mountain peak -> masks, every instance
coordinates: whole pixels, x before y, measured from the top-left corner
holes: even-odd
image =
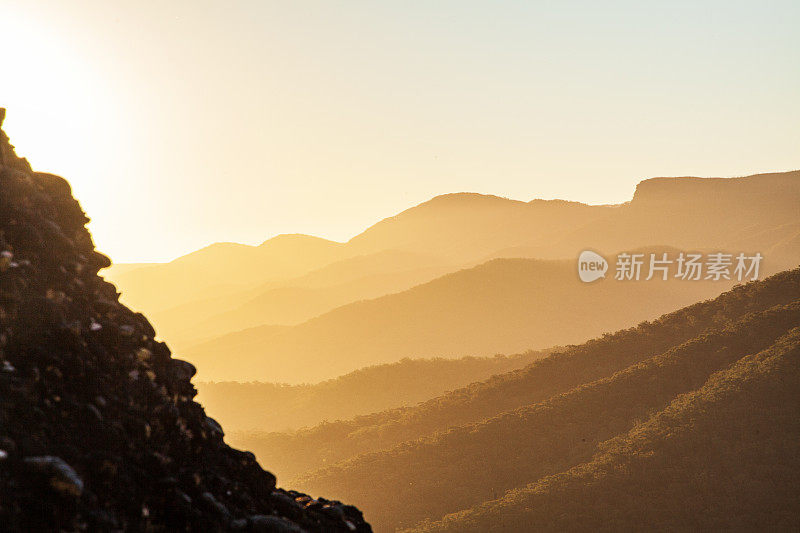
[[[331,245],[336,245],[340,243],[312,235],[297,233],[288,233],[286,234],[279,234],[262,242],[260,246],[268,246],[294,244]]]
[[[449,193],[436,196],[429,200],[417,206],[418,207],[429,205],[468,205],[472,206],[476,204],[488,204],[518,203],[522,202],[504,197],[494,195],[471,192],[459,192],[455,193]]]

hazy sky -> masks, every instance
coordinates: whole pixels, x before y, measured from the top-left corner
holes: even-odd
[[[0,106],[9,107],[5,130],[34,167],[66,176],[93,221],[90,226],[99,248],[118,262],[169,259],[215,241],[258,243],[279,233],[304,232],[343,241],[380,219],[445,192],[476,191],[522,199],[563,198],[600,204],[627,201],[639,179],[662,175],[729,176],[800,168],[800,1],[577,2],[567,1],[237,1],[0,1]]]

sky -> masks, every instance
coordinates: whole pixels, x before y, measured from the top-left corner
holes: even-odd
[[[93,222],[89,225],[99,249],[118,262],[166,261],[216,241],[256,244],[280,233],[306,233],[344,242],[375,222],[443,193],[472,191],[523,200],[560,198],[598,204],[629,201],[637,182],[653,176],[736,176],[800,168],[800,4],[792,1],[437,1],[204,1],[0,1],[0,106],[8,108],[4,130],[35,169],[65,176]]]

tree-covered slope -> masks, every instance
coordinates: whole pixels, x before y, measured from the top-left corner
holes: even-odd
[[[675,397],[701,387],[713,373],[726,367],[749,354],[766,349],[789,330],[800,324],[800,301],[749,315],[731,325],[710,331],[606,378],[587,383],[542,402],[507,412],[477,424],[467,425],[373,454],[366,454],[297,479],[299,485],[312,492],[338,492],[370,513],[372,524],[381,531],[412,525],[422,519],[440,516],[493,498],[506,491],[589,460],[599,443],[627,431],[650,413],[664,409]],[[379,479],[393,497],[387,499],[385,493],[366,489],[369,479]]]
[[[623,530],[696,531],[797,531],[800,526],[800,372],[800,329],[795,328],[766,349],[742,358],[733,365],[713,375],[701,388],[675,398],[670,405],[621,435],[604,442],[591,460],[514,490],[497,499],[419,526],[417,532],[562,531],[619,531]]]
[[[249,430],[285,431],[313,426],[325,421],[335,421],[394,408],[412,406],[453,389],[484,380],[491,376],[521,368],[533,361],[547,355],[547,351],[537,352],[531,351],[523,354],[482,358],[470,357],[455,359],[404,359],[395,363],[369,367],[317,384],[291,385],[260,382],[200,382],[196,384],[199,392],[198,400],[213,417],[224,421],[234,440],[237,432]]]
[[[787,304],[800,298],[800,269],[775,275],[763,281],[740,286],[712,300],[695,304],[633,328],[606,335],[581,345],[570,347],[539,360],[524,368],[459,389],[411,408],[392,410],[327,424],[289,434],[279,433],[253,433],[237,436],[236,443],[253,450],[262,462],[272,465],[282,476],[290,477],[365,453],[388,449],[398,444],[453,427],[478,422],[509,410],[540,402],[584,384],[607,377],[696,337],[708,330],[723,327],[739,320],[749,313],[764,311],[772,307]]]

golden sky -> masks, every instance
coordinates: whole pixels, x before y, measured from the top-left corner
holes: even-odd
[[[661,175],[736,175],[800,168],[800,5],[796,2],[587,2],[354,1],[350,2],[186,1],[0,1],[0,105],[9,108],[5,128],[20,153],[37,168],[67,176],[93,221],[90,227],[100,249],[119,262],[167,260],[217,240],[258,243],[278,233],[301,232],[344,241],[376,221],[443,192],[476,191],[520,199],[563,198],[601,204],[627,201],[639,179]]]

